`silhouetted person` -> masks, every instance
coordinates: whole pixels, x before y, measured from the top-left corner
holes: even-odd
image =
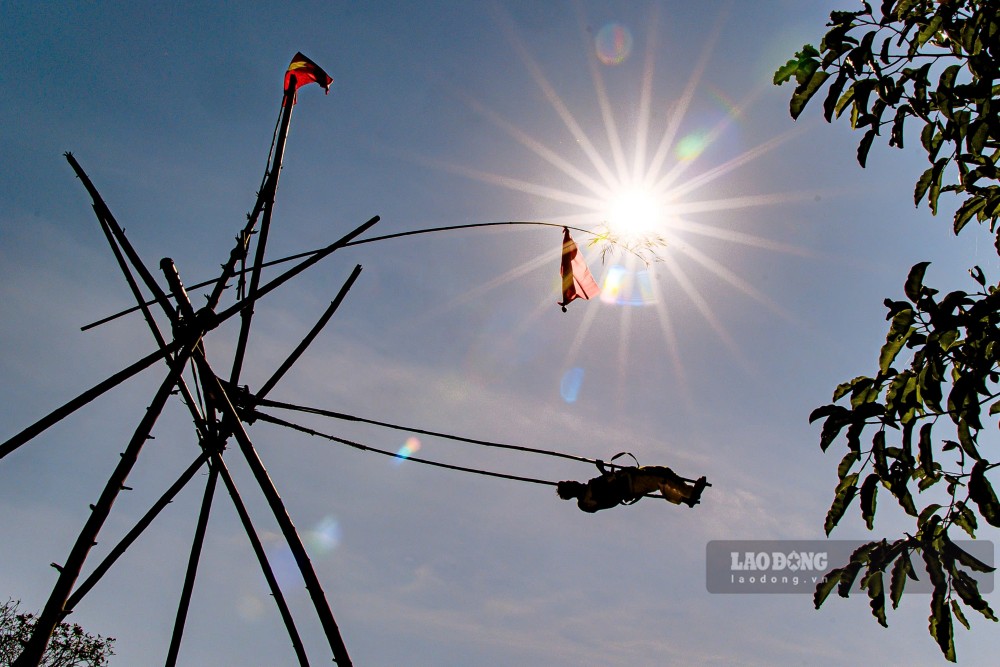
[[[704,476],[692,483],[676,474],[669,467],[659,466],[625,467],[606,471],[602,463],[597,463],[603,474],[585,483],[574,481],[562,481],[557,483],[557,493],[564,501],[577,497],[579,509],[590,513],[624,504],[630,504],[647,494],[659,491],[665,499],[674,504],[685,504],[692,507],[700,502],[700,496],[707,483]]]

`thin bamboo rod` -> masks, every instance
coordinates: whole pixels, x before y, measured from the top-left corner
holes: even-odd
[[[566,459],[585,463],[602,465],[607,469],[622,469],[631,467],[601,460],[551,450],[470,438],[434,431],[384,422],[326,410],[259,398],[251,395],[249,399],[252,404],[265,407],[272,407],[350,421],[355,421],[402,431],[435,437],[482,446],[525,452]],[[280,423],[273,417],[268,417],[256,411],[248,415],[252,419],[258,417],[273,423]],[[683,481],[692,482],[697,480],[681,477]],[[282,425],[294,426],[287,422],[280,421]],[[313,435],[323,435],[319,433],[309,433]]]
[[[23,652],[14,662],[14,667],[34,667],[40,663],[52,633],[57,625],[66,614],[65,605],[90,551],[95,544],[99,533],[110,512],[112,506],[125,483],[166,402],[172,393],[183,370],[195,348],[199,337],[186,341],[171,365],[170,371],[145,412],[131,439],[78,537],[64,565],[59,568],[59,576],[50,596],[37,620],[31,636]]]
[[[4,457],[63,419],[108,391],[129,379],[170,354],[181,349],[183,341],[175,340],[167,346],[144,357],[92,387],[46,415],[0,445],[0,460]]]
[[[559,483],[553,481],[490,471],[429,460],[410,456],[404,457],[396,453],[328,434],[262,413],[254,412],[253,416],[264,421],[289,428],[310,435],[323,438],[335,442],[360,450],[431,466],[461,472],[466,472],[479,475],[550,486],[555,486]],[[647,494],[643,497],[656,498],[663,498],[657,494]],[[622,466],[604,464],[606,468],[622,468]],[[683,481],[692,482],[696,480],[680,477]]]
[[[342,247],[352,238],[362,233],[380,220],[379,216],[375,216],[347,235],[322,249],[310,255],[308,259],[298,264],[261,287],[253,301],[257,301]],[[253,302],[249,299],[243,299],[222,311],[214,318],[218,321],[212,325],[216,327],[218,322],[224,321],[236,313],[241,311]]]
[[[78,586],[69,597],[66,604],[67,613],[71,612],[76,606],[99,581],[117,560],[138,538],[166,506],[171,503],[173,499],[210,457],[204,450],[199,456],[181,475],[173,485],[160,497],[139,521],[109,553],[105,558],[94,570],[83,583]]]
[[[175,667],[182,637],[202,551],[213,499],[218,479],[218,470],[211,465],[193,540],[186,573],[167,656],[165,663],[165,667]]]
[[[142,294],[136,281],[119,245],[124,238],[124,233],[115,221],[105,219],[95,205],[95,210],[101,227],[123,275],[142,311],[149,328],[158,346],[162,349],[166,348],[167,344],[159,328],[148,307],[144,302]],[[185,403],[189,406],[194,423],[202,438],[208,437],[204,416],[200,413],[198,405],[182,376],[179,380],[178,386]],[[155,300],[164,308],[165,313],[172,323],[177,323],[177,314],[167,299],[163,298]],[[112,225],[118,229],[120,237],[116,236]],[[169,354],[166,358],[168,366],[172,358]]]
[[[256,394],[257,398],[266,396],[300,357],[315,338],[328,322],[341,304],[362,270],[361,265],[357,265],[327,309],[310,331],[277,370],[264,384]]]
[[[109,208],[88,176],[72,154],[67,152],[65,157],[92,198],[95,210],[99,219],[107,223],[130,261],[156,300],[170,316],[172,308],[168,299],[125,236],[124,232],[114,217]]]
[[[301,663],[305,660],[304,649],[280,590],[274,577],[259,540],[254,531],[247,512],[228,473],[219,450],[215,448],[213,457],[214,469],[224,473],[224,479],[232,497],[260,561],[263,570],[274,595],[291,640]],[[203,390],[211,410],[223,409],[223,418],[240,428],[238,421],[219,380],[209,366],[203,348],[199,346],[193,354],[203,386]],[[194,317],[192,305],[174,264],[168,257],[161,260],[161,267],[180,311],[186,317]],[[219,445],[228,439],[229,431],[218,433]],[[346,651],[338,632],[336,638],[345,657]],[[262,484],[262,489],[270,503],[272,499]],[[327,603],[326,611],[332,622],[332,614]],[[298,539],[293,526],[290,533]],[[273,495],[277,498],[277,490],[272,487]],[[334,655],[337,655],[338,647],[333,647]],[[279,517],[279,525],[284,527]],[[318,588],[318,578],[314,576]],[[324,615],[320,612],[321,622]],[[243,436],[249,442],[244,431]],[[291,544],[286,532],[286,539]],[[224,406],[229,406],[228,412]],[[336,631],[335,621],[333,626]]]
[[[183,345],[182,341],[175,340],[165,348],[152,353],[106,379],[50,413],[0,445],[0,459],[109,390],[120,384],[169,354],[178,351]],[[380,218],[375,216],[345,236],[326,247],[310,254],[309,258],[268,283],[259,290],[255,300],[258,300],[323,259],[378,222]],[[220,325],[234,315],[240,312],[252,302],[248,299],[243,299],[217,315],[206,310],[199,311],[197,326],[203,335]]]
[[[248,464],[272,511],[300,571],[332,651],[334,659],[340,667],[349,667],[352,663],[322,587],[303,544],[278,492],[257,453],[221,383],[212,371],[204,357],[196,354],[194,358],[205,381],[219,398],[219,407]]]
[[[440,438],[482,446],[532,453],[593,464],[599,463],[596,459],[549,450],[531,447],[470,438],[419,428],[394,424],[387,422],[365,418],[338,412],[298,405],[267,399],[259,395],[250,397],[251,403],[264,407],[269,407],[318,415],[335,419],[369,424],[401,431]],[[613,464],[605,464],[611,468],[624,467]]]
[[[308,659],[302,642],[288,607],[267,556],[261,540],[254,527],[251,518],[232,478],[221,456],[217,452],[213,457],[213,463],[218,469],[260,565],[262,572],[277,606],[301,667],[309,667]]]
[[[255,411],[253,417],[261,420],[352,447],[362,451],[367,451],[399,459],[405,458],[396,453],[317,431],[313,429]],[[552,481],[484,470],[408,456],[405,460],[451,470],[498,478],[544,485],[554,486],[558,483]]]
[[[594,231],[576,227],[538,221],[508,221],[502,222],[474,223],[407,231],[343,243],[343,247],[347,247],[408,236],[423,234],[493,226],[531,226],[566,227],[573,231],[594,235]],[[264,262],[260,267],[265,268],[313,256],[326,250],[322,248],[302,252],[274,260]],[[81,327],[81,331],[86,331],[137,311],[139,307],[132,307],[110,315]],[[198,289],[216,283],[217,278],[192,285],[190,289]],[[252,271],[253,267],[240,272]],[[148,306],[153,302],[147,302]]]

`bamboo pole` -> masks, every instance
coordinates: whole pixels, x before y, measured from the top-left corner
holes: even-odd
[[[352,663],[318,577],[292,520],[240,420],[239,416],[229,399],[219,379],[212,371],[204,357],[196,354],[194,358],[204,381],[212,386],[213,391],[219,398],[219,405],[226,425],[232,432],[253,474],[267,501],[297,564],[332,651],[334,659],[339,667],[350,667]]]
[[[214,468],[224,473],[224,479],[250,538],[276,601],[294,647],[301,663],[306,660],[304,650],[288,609],[259,540],[250,522],[249,515],[246,511],[225,466],[220,452],[222,448],[217,448],[213,455]],[[210,404],[211,409],[222,408],[224,417],[228,421],[240,426],[238,418],[232,417],[235,413],[219,380],[208,365],[203,348],[198,348],[194,353],[206,398],[212,397]],[[161,260],[161,268],[182,315],[186,317],[194,317],[193,309],[186,291],[174,264],[168,257]],[[333,649],[335,657],[340,648],[343,652],[343,656],[347,655],[338,631],[336,637],[339,647]],[[221,431],[218,435],[218,445],[224,443],[229,438],[229,432]],[[291,533],[297,541],[298,536],[285,513]],[[262,488],[270,503],[272,499],[262,484]],[[327,603],[326,612],[332,621],[332,614]],[[277,491],[270,485],[273,496],[277,498]],[[279,517],[279,523],[285,532],[285,526]],[[315,586],[319,586],[317,577]],[[336,630],[335,621],[332,627]],[[179,637],[177,641],[179,647]]]
[[[160,303],[166,313],[171,316],[173,309],[168,299],[125,236],[123,231],[89,177],[72,154],[68,152],[64,155],[91,196],[98,219],[107,224],[110,228],[130,261],[148,288],[152,293],[156,301]]]
[[[244,360],[254,309],[254,301],[260,281],[261,266],[263,262],[282,164],[286,141],[295,97],[296,84],[294,75],[289,78],[289,85],[284,94],[281,120],[267,186],[262,194],[264,199],[262,218],[256,246],[254,265],[251,274],[247,296],[250,301],[249,307],[241,312],[242,321],[229,382],[234,386],[238,384]]]
[[[203,546],[213,499],[218,479],[218,470],[210,464],[209,475],[193,540],[186,573],[167,656],[165,663],[165,667],[174,667],[176,664],[198,567]]]
[[[181,349],[184,342],[175,340],[165,348],[156,351],[144,357],[85,391],[26,428],[0,445],[0,460],[4,457],[63,419],[108,391],[141,372],[156,362]]]
[[[66,612],[70,613],[83,598],[98,582],[124,552],[131,546],[158,515],[173,499],[209,458],[209,452],[203,451],[199,456],[182,474],[178,479],[154,504],[140,520],[112,550],[83,583],[77,587],[67,601],[66,606]]]
[[[234,275],[237,262],[246,256],[249,242],[258,218],[269,196],[270,185],[269,181],[274,179],[276,185],[277,172],[280,168],[280,157],[268,165],[268,180],[261,189],[253,210],[248,216],[248,221],[241,233],[237,238],[237,243],[231,252],[229,258],[223,268],[222,274],[216,282],[208,301],[208,307],[214,311],[229,280]],[[295,91],[293,87],[284,92],[281,123],[284,127],[283,133],[287,135],[287,130],[294,99]],[[279,169],[275,169],[275,162],[279,164]],[[284,141],[282,140],[282,153]]]
[[[286,602],[268,559],[261,540],[254,527],[251,518],[232,478],[220,454],[216,453],[213,457],[213,462],[218,469],[260,565],[262,572],[277,606],[288,633],[301,667],[308,667],[309,663],[301,640]]]
[[[66,614],[65,606],[76,580],[79,576],[90,549],[96,544],[97,537],[129,475],[162,410],[173,391],[183,370],[200,339],[200,334],[186,340],[171,365],[170,371],[151,401],[133,435],[75,543],[64,565],[58,568],[59,576],[50,596],[36,622],[34,630],[23,652],[13,663],[14,667],[35,667],[40,663],[54,629]]]
[[[325,326],[341,304],[362,270],[361,265],[357,265],[351,274],[327,309],[311,330],[270,378],[264,384],[257,393],[256,397],[261,398],[267,395],[291,367],[300,357],[319,333]]]
[[[130,289],[140,308],[158,346],[162,349],[166,348],[167,344],[142,295],[119,245],[123,243],[131,247],[124,235],[124,232],[113,217],[106,219],[95,206],[100,225]],[[182,376],[179,380],[178,387],[185,402],[189,407],[196,428],[203,439],[208,436],[205,420],[195,400]],[[177,312],[171,305],[164,294],[162,299],[156,299],[155,302],[160,303],[172,324],[177,324]],[[132,249],[133,261],[146,268]],[[172,358],[169,354],[166,358],[168,366]],[[99,197],[95,189],[94,196]],[[150,281],[155,284],[150,275]]]
[[[266,295],[309,268],[345,245],[347,240],[361,233],[375,224],[380,220],[379,216],[375,216],[358,228],[341,239],[312,254],[304,261],[275,278],[259,289],[253,301],[262,299]],[[248,298],[234,304],[217,315],[219,322],[226,320],[234,314],[241,311],[250,304],[252,300]]]

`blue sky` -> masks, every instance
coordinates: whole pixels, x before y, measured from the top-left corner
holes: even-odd
[[[343,249],[257,306],[243,382],[259,388],[319,316],[357,262],[365,270],[332,322],[270,397],[416,427],[603,458],[623,450],[713,484],[694,510],[651,501],[587,516],[546,488],[399,462],[257,423],[249,430],[308,548],[356,665],[621,665],[654,664],[833,665],[858,660],[931,665],[944,662],[926,631],[927,599],[912,594],[880,629],[862,597],[813,610],[809,595],[712,595],[705,588],[705,548],[710,540],[819,539],[836,478],[836,454],[823,455],[807,416],[841,381],[872,370],[885,331],[883,297],[899,298],[908,266],[929,259],[928,281],[951,289],[971,262],[998,273],[991,242],[976,229],[951,238],[948,221],[912,207],[912,184],[924,167],[920,153],[875,147],[865,171],[853,159],[857,139],[844,124],[827,126],[814,108],[793,124],[786,111],[791,89],[771,86],[772,71],[805,42],[817,43],[833,1],[729,2],[465,2],[134,5],[11,2],[0,7],[0,82],[8,115],[0,139],[5,168],[0,185],[0,433],[7,437],[155,346],[141,318],[126,318],[84,333],[78,327],[131,304],[131,298],[63,152],[73,151],[150,267],[169,255],[188,284],[215,276],[254,201],[280,101],[283,71],[300,50],[334,76],[331,93],[303,87],[294,114],[267,253],[274,258],[324,245],[376,214],[383,218],[369,235],[456,224],[535,219],[593,229],[608,202],[637,171],[673,181],[660,218],[669,243],[648,270],[625,256],[586,252],[599,282],[615,271],[652,286],[627,295],[636,305],[595,300],[558,308],[559,229],[524,227],[433,234]],[[0,594],[40,609],[70,546],[164,372],[155,366],[0,462]],[[180,659],[181,664],[292,664],[294,655],[228,498],[217,496]],[[118,637],[116,664],[157,664],[165,655],[205,476],[198,476],[72,616],[93,632]],[[166,410],[103,531],[91,567],[197,455],[190,419],[178,402]],[[237,449],[226,455],[275,563],[314,664],[329,659],[319,625]],[[485,450],[420,436],[420,457],[545,479],[587,479],[596,472],[584,464]],[[407,433],[303,418],[310,426],[391,451],[405,444]],[[958,632],[958,655],[964,664],[989,664],[992,629],[975,619],[972,633]],[[221,375],[231,361],[237,328],[226,325],[206,338],[209,357]],[[631,50],[597,56],[600,30],[615,23],[631,37]],[[906,526],[887,504],[872,536],[895,535]],[[853,512],[833,536],[859,540],[870,536]],[[559,390],[566,377],[581,378],[572,402]]]

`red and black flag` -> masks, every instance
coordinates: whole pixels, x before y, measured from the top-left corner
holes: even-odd
[[[299,51],[293,58],[285,74],[284,89],[296,91],[301,87],[310,83],[315,82],[324,88],[327,94],[333,79],[319,66]]]
[[[562,306],[562,310],[566,313],[566,306],[576,298],[589,299],[600,294],[600,289],[589,270],[584,259],[575,243],[571,238],[568,228],[564,228],[564,233],[560,272],[562,279],[562,292],[563,300],[558,305]]]

